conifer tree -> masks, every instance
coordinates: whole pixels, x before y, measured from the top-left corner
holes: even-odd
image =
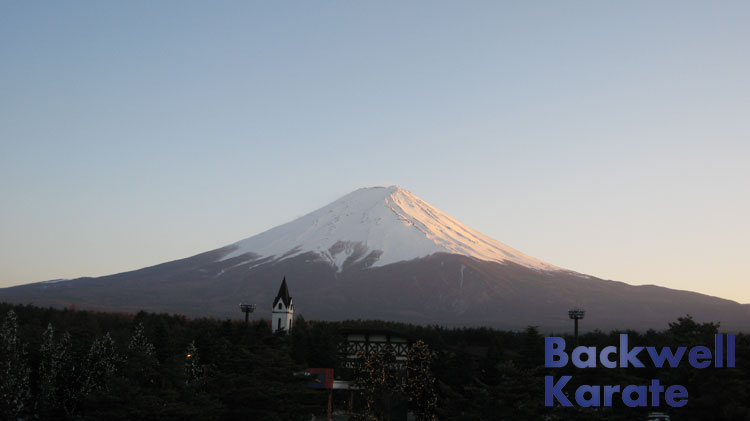
[[[15,312],[11,309],[8,313],[0,330],[0,415],[6,419],[17,419],[27,412],[30,398],[30,387],[29,382],[30,370],[26,362],[25,346],[18,337],[18,320]]]
[[[437,406],[437,395],[435,389],[435,378],[430,369],[432,356],[429,347],[422,341],[420,340],[413,344],[408,353],[406,368],[407,374],[406,383],[404,389],[410,401],[410,405],[418,421],[432,420],[435,414],[435,410]]]
[[[139,322],[135,325],[133,334],[128,345],[127,359],[125,365],[126,377],[142,386],[151,387],[155,385],[157,379],[159,363],[155,356],[155,347],[148,339],[145,334],[145,330],[143,324]]]
[[[108,390],[107,381],[115,372],[119,358],[116,351],[114,341],[108,332],[102,337],[94,340],[86,357],[85,371],[83,385],[83,393],[87,395],[95,391],[102,390]]]
[[[136,356],[149,357],[154,355],[155,351],[155,347],[148,339],[145,334],[145,330],[143,324],[139,322],[134,326],[134,332],[128,345],[128,351],[131,356]]]
[[[186,350],[185,370],[186,376],[186,384],[191,384],[197,382],[201,380],[203,375],[202,368],[200,364],[200,360],[198,355],[198,351],[194,341],[191,341]]]
[[[392,347],[386,346],[366,354],[358,352],[359,367],[355,373],[355,382],[361,389],[365,404],[365,414],[362,414],[364,419],[371,419],[375,421],[385,420],[392,408],[393,404],[403,393],[403,384],[397,365],[395,353]]]
[[[54,327],[49,323],[47,328],[43,334],[42,344],[40,348],[40,359],[38,375],[37,413],[43,417],[56,417],[74,414],[79,406],[82,395],[82,387],[81,368],[73,354],[71,337],[69,333],[65,332],[57,343],[54,338]]]
[[[57,378],[58,362],[57,355],[55,351],[54,334],[54,328],[50,322],[42,335],[42,344],[40,350],[39,377],[38,384],[37,411],[46,414],[52,412],[58,407],[57,396]]]
[[[65,332],[61,337],[56,349],[57,367],[57,382],[58,400],[66,415],[71,415],[75,413],[79,405],[81,397],[81,370],[73,354],[72,340],[69,333]]]
[[[301,314],[295,319],[294,328],[291,332],[291,355],[295,362],[302,364],[308,364],[308,351],[311,347],[310,340],[310,330],[305,319]]]

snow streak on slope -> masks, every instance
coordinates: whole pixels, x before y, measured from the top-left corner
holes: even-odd
[[[380,266],[401,261],[411,260],[439,252],[467,255],[482,260],[517,263],[527,267],[544,270],[559,270],[559,268],[522,253],[466,226],[423,201],[411,193],[396,186],[359,189],[322,208],[295,220],[236,243],[237,248],[223,260],[250,252],[265,257],[274,256],[278,259],[289,257],[310,251],[315,252],[340,270],[347,259],[350,263],[364,258],[372,252],[381,253],[373,266]]]

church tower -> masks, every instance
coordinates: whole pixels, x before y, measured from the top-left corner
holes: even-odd
[[[292,329],[294,307],[293,306],[293,301],[289,293],[285,277],[284,277],[278,293],[273,303],[272,318],[272,331],[275,332],[279,330],[282,330],[288,333]]]

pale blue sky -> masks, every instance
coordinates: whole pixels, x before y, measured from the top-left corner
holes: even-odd
[[[55,278],[105,275],[184,257],[231,243],[300,216],[358,187],[398,184],[481,232],[552,264],[609,279],[688,289],[750,303],[750,221],[750,2],[625,1],[475,2],[345,2],[341,1],[253,2],[122,1],[4,2],[0,9],[0,287]]]

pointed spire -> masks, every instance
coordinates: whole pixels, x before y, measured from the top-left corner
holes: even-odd
[[[279,300],[283,300],[282,301],[286,307],[289,307],[291,303],[291,297],[289,293],[285,277],[284,277],[278,293],[274,301],[274,307],[278,302]]]

